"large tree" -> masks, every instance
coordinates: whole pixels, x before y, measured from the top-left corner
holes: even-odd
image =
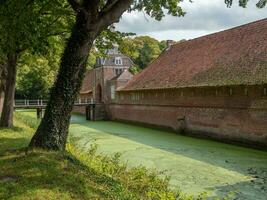
[[[100,33],[105,30],[114,23],[118,22],[121,16],[125,11],[142,10],[159,21],[164,16],[165,12],[174,16],[182,16],[185,14],[179,4],[181,0],[68,0],[73,9],[76,13],[76,22],[72,30],[71,35],[67,43],[62,57],[58,75],[52,90],[51,95],[46,110],[45,115],[30,143],[30,147],[35,147],[59,150],[63,150],[65,147],[67,139],[70,120],[74,102],[80,89],[81,85],[86,69],[86,63],[88,58],[88,54],[95,40]],[[262,7],[266,5],[267,0],[260,0],[257,7]],[[244,7],[249,0],[240,0],[240,5]],[[230,6],[232,2],[231,0],[224,0]]]
[[[37,53],[44,53],[49,45],[48,38],[60,34],[64,34],[68,28],[69,21],[66,19],[71,19],[71,13],[73,16],[73,12],[67,2],[63,0],[27,0],[23,1],[19,0],[3,0],[0,5],[0,45],[1,53],[0,61],[3,62],[6,70],[5,76],[0,76],[3,81],[1,92],[4,97],[3,108],[1,115],[0,126],[5,127],[11,127],[13,124],[13,105],[15,89],[17,69],[17,64],[24,52]]]

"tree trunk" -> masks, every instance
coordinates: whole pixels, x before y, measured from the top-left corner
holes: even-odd
[[[1,66],[0,71],[0,79],[1,77],[0,82],[0,117],[1,115],[3,106],[4,96],[4,91],[5,79],[4,72],[5,68],[4,70],[4,65],[1,65],[0,68]]]
[[[80,12],[77,16],[76,23],[72,31],[71,36],[68,41],[62,57],[59,72],[55,83],[52,89],[50,98],[43,118],[38,128],[29,145],[30,147],[34,147],[57,150],[61,150],[65,149],[66,142],[68,134],[68,130],[71,116],[71,112],[81,86],[86,69],[86,64],[89,52],[96,37],[98,33],[98,26],[89,22],[88,16],[84,13]]]
[[[6,81],[4,84],[4,97],[3,107],[1,115],[0,126],[3,127],[9,128],[13,126],[13,113],[14,97],[15,91],[16,75],[16,71],[17,61],[18,55],[15,53],[10,53],[9,55],[8,53],[6,66],[7,74]]]
[[[0,86],[0,117],[3,109],[4,97],[4,91]]]

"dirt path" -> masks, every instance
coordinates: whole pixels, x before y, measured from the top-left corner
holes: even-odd
[[[73,116],[71,128],[71,137],[75,138],[80,147],[86,149],[90,148],[90,143],[95,143],[99,145],[99,151],[106,154],[112,154],[116,152],[121,152],[123,160],[127,161],[130,166],[142,165],[162,171],[171,178],[170,182],[172,187],[180,187],[183,191],[195,194],[206,190],[210,196],[224,195],[230,192],[235,192],[238,198],[243,200],[247,199],[252,200],[267,200],[267,152],[263,152],[251,149],[210,141],[181,136],[176,134],[120,123],[112,122],[89,122],[84,120],[84,117],[78,116]]]

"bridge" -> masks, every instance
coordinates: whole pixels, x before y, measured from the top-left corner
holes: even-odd
[[[22,99],[17,99],[15,100],[14,101],[14,109],[36,109],[37,111],[37,118],[42,118],[43,116],[45,107],[47,106],[48,100],[39,99],[33,100],[29,100],[25,99],[21,100]],[[94,108],[97,103],[96,103],[91,99],[77,99],[74,104],[74,106],[85,106],[87,111],[89,109],[88,113],[89,111],[90,113],[90,107],[93,108]],[[86,117],[89,118],[91,117]],[[86,114],[87,112],[86,110]]]
[[[37,100],[29,100],[23,99],[25,100],[15,100],[14,103],[14,108],[17,109],[30,109],[45,108],[48,102],[48,100],[39,99]],[[92,99],[77,99],[74,104],[76,106],[87,106],[85,105],[95,104]]]

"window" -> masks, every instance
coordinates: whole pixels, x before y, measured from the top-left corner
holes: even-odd
[[[105,63],[105,59],[103,58],[97,58],[97,64],[100,65],[104,65]]]
[[[115,74],[118,75],[119,73],[119,69],[115,69]]]
[[[123,69],[117,69],[119,68],[115,69],[115,75],[119,75],[120,74],[123,72]]]
[[[113,84],[110,89],[111,89],[111,99],[114,100],[115,98],[115,86]]]
[[[122,58],[118,57],[116,57],[115,60],[115,65],[122,65]]]

